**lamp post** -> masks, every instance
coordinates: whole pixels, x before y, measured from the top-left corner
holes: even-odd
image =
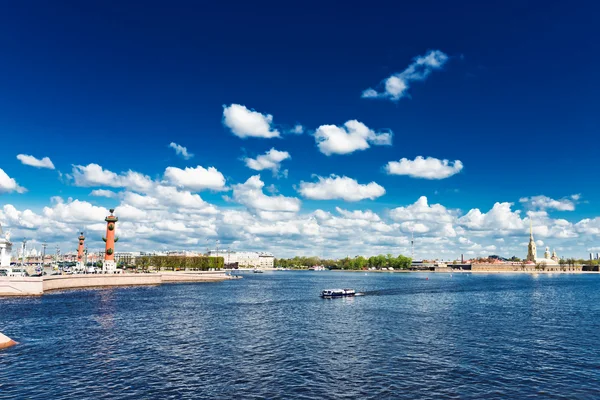
[[[44,268],[45,263],[45,259],[47,243],[44,240],[44,243],[42,245],[42,268]]]
[[[22,266],[25,266],[26,260],[26,247],[27,239],[23,239],[22,246]]]

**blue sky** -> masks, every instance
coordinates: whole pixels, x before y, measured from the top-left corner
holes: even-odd
[[[277,255],[406,252],[411,229],[419,236],[421,257],[495,254],[524,256],[529,224],[527,213],[532,212],[537,239],[569,256],[582,256],[596,250],[600,226],[595,154],[598,130],[597,25],[593,19],[600,6],[586,1],[576,7],[562,3],[507,1],[501,7],[470,2],[375,2],[340,5],[330,2],[234,2],[206,5],[195,2],[114,2],[92,3],[34,1],[8,5],[0,17],[0,128],[3,136],[0,148],[0,222],[17,238],[60,243],[66,250],[80,228],[100,237],[102,216],[111,205],[121,211],[122,249],[202,248],[218,239],[231,248],[273,251]],[[100,178],[134,171],[148,181],[145,187],[133,187],[128,177],[110,185]],[[50,159],[54,169],[25,165],[17,154]],[[290,155],[273,166],[272,157],[251,163],[272,149]],[[348,133],[347,121],[358,121],[365,132]],[[170,143],[185,147],[194,157],[178,155]],[[113,191],[112,198],[90,195],[97,189]],[[100,165],[102,177],[90,175],[89,164]],[[371,87],[379,94],[377,99],[362,95]],[[396,161],[396,175],[384,167]],[[303,133],[289,132],[300,125]],[[416,157],[431,158],[422,164]],[[102,246],[90,240],[90,248]]]

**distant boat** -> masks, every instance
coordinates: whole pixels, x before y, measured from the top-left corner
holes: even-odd
[[[322,291],[320,297],[325,298],[350,297],[355,296],[357,292],[353,289],[327,289]]]
[[[253,273],[263,273],[263,271],[259,269],[255,268],[253,271]]]

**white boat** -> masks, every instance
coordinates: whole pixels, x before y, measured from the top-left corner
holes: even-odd
[[[351,297],[356,295],[356,291],[353,289],[326,289],[322,291],[320,296],[323,298],[328,298],[347,297]]]
[[[255,268],[253,271],[253,273],[263,273],[263,271],[259,269]]]

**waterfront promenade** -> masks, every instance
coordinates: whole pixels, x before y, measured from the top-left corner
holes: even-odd
[[[97,274],[75,275],[52,275],[41,277],[0,277],[0,296],[37,296],[53,290],[75,289],[97,287],[126,286],[151,285],[159,285],[165,283],[208,282],[216,282],[237,278],[226,274],[224,271],[201,271],[197,272],[171,272],[126,274]]]

